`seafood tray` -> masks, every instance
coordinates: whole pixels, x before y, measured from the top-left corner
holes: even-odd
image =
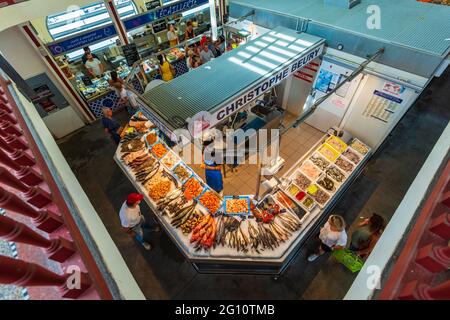
[[[332,179],[325,174],[318,179],[316,183],[326,191],[329,193],[335,193],[339,187],[337,183]]]
[[[301,205],[307,209],[307,210],[311,211],[315,208],[316,204],[316,203],[312,197],[310,196],[306,196],[304,200],[302,201]]]
[[[241,196],[225,196],[224,199],[224,211],[226,215],[235,215],[246,216],[250,215],[251,210],[250,209],[250,205],[251,201],[249,197]]]
[[[323,171],[330,165],[330,162],[328,161],[322,156],[318,153],[316,152],[308,159],[315,165],[320,169]]]
[[[156,143],[159,141],[159,137],[156,130],[152,130],[145,136],[145,140],[147,144],[148,147],[150,148]]]
[[[192,200],[198,198],[202,193],[204,189],[204,187],[200,181],[194,176],[190,177],[183,186],[183,190],[184,195],[187,200]]]
[[[160,176],[152,179],[146,186],[146,188],[148,192],[149,197],[154,201],[158,201],[165,197],[172,189],[173,188],[173,184],[171,180]]]
[[[342,170],[347,174],[350,174],[354,169],[354,165],[345,159],[346,158],[340,157],[341,158],[337,159],[335,165]]]
[[[289,179],[290,180],[294,182],[294,183],[302,189],[306,189],[312,182],[312,181],[297,169],[292,175]]]
[[[340,153],[344,152],[347,148],[348,147],[346,143],[339,138],[335,136],[331,136],[324,142],[333,148],[335,150]]]
[[[172,151],[170,151],[161,159],[161,163],[165,165],[164,166],[170,170],[174,169],[175,166],[181,161],[179,157]]]
[[[293,182],[287,189],[285,193],[286,193],[288,197],[304,210],[310,210],[315,206],[309,206],[311,207],[306,206],[303,202],[308,196],[308,194],[296,185]],[[306,190],[306,189],[307,188],[303,189]]]
[[[152,146],[151,151],[158,159],[160,159],[169,151],[168,149],[163,143],[159,142]]]
[[[326,176],[331,179],[338,184],[342,184],[345,180],[346,178],[346,174],[344,173],[338,168],[334,165],[332,166],[330,166],[325,172]]]
[[[315,200],[321,209],[323,209],[330,200],[331,199],[331,195],[327,192],[317,185],[313,185],[309,187],[307,191],[310,196]]]
[[[288,196],[283,192],[279,191],[275,194],[277,202],[281,204],[281,205],[294,213],[301,219],[307,212],[304,207],[300,205],[295,202]]]
[[[336,159],[340,156],[340,153],[335,150],[330,146],[327,144],[323,144],[317,151],[329,161],[333,163],[337,160]]]
[[[361,157],[354,151],[350,148],[349,148],[341,155],[343,156],[351,162],[355,164],[357,164],[361,161]]]
[[[286,190],[289,196],[295,197],[301,190],[302,189],[295,184],[296,183],[291,183]]]
[[[131,152],[135,152],[141,150],[143,147],[144,149],[145,143],[140,139],[133,139],[121,145],[121,152],[124,153]]]
[[[351,143],[350,145],[351,147],[352,148],[362,155],[366,155],[369,152],[370,148],[359,140],[355,138]]]
[[[199,198],[198,200],[199,202],[209,213],[214,214],[222,207],[222,200],[218,194],[217,194],[213,191],[209,189],[205,189],[205,190]]]
[[[186,182],[192,175],[192,173],[184,164],[180,163],[179,164],[175,166],[173,170],[173,174],[177,180],[181,182],[182,183]]]
[[[321,175],[322,171],[311,162],[310,160],[306,160],[300,167],[299,170],[307,177],[313,181],[314,181]]]

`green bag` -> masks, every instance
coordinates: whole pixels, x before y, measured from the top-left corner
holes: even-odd
[[[339,249],[333,251],[332,255],[336,260],[342,264],[353,273],[357,272],[361,270],[364,264],[364,261],[356,254],[352,251],[348,249]]]

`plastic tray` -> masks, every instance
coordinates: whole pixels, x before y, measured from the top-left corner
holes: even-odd
[[[163,157],[164,159],[164,157],[167,153],[171,151],[171,150],[164,142],[160,140],[160,141],[156,143],[150,148],[150,151],[160,162]],[[167,150],[161,158],[156,155],[153,151],[152,148],[157,145],[158,144],[159,144],[163,145],[166,149]]]
[[[243,216],[247,217],[251,215],[251,201],[250,197],[246,196],[226,196],[224,197],[223,206],[223,210],[225,215],[232,216]],[[247,201],[248,207],[246,212],[232,213],[227,212],[226,209],[227,201],[230,200],[234,200],[237,199],[246,199]]]
[[[322,156],[330,162],[333,163],[335,162],[338,157],[339,159],[340,153],[333,148],[327,144],[322,144],[317,150]],[[331,157],[327,156],[325,153],[325,151],[327,151],[331,152],[333,156]]]
[[[364,143],[358,139],[356,138],[354,138],[350,144],[349,146],[359,154],[363,156],[363,157],[369,153],[371,149],[370,147],[369,147]],[[353,147],[354,143],[359,143],[365,147],[366,149],[367,147],[367,152],[364,153],[359,151],[355,148]]]
[[[341,153],[347,149],[348,145],[342,140],[340,138],[333,135],[331,136],[324,142],[339,153]]]
[[[313,164],[313,162],[308,159],[303,162],[298,169],[298,170],[314,183],[317,179],[322,173],[323,171],[319,168]],[[316,168],[318,172],[317,177],[313,177],[309,176],[306,172],[304,172],[303,166],[307,164],[308,164],[312,165],[315,169]]]
[[[180,162],[174,166],[172,171],[173,175],[177,181],[179,181],[182,185],[193,176],[192,170],[184,164]],[[175,174],[175,169],[180,166],[181,166],[185,168],[185,170],[189,172],[189,176],[185,179],[183,180],[178,177],[179,176]]]
[[[161,164],[162,164],[170,171],[174,171],[172,170],[180,164],[181,160],[172,150],[169,150],[160,160]],[[176,160],[172,166],[170,167],[164,163],[164,159],[170,155],[170,154],[173,155]]]
[[[159,138],[158,131],[154,129],[152,130],[151,130],[145,135],[144,136],[144,141],[148,148],[149,149],[151,149],[152,146],[160,141],[160,136]],[[157,138],[155,142],[156,143],[150,144],[148,143],[146,138],[148,138],[146,137],[150,134],[152,133],[156,134],[156,138]]]
[[[223,204],[224,200],[219,198],[222,198],[214,191],[208,187],[206,187],[201,194],[197,199],[198,201],[198,205],[200,205],[207,212],[214,215],[215,214],[223,209],[224,205]],[[200,199],[207,191],[212,192],[220,199],[221,203],[222,202],[218,208],[215,212],[211,212],[205,205],[204,206]]]

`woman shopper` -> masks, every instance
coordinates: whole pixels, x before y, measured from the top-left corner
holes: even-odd
[[[119,104],[124,106],[128,109],[127,110],[130,115],[134,115],[137,112],[138,108],[138,104],[136,98],[137,98],[135,94],[130,90],[127,89],[122,83],[118,82],[117,81],[114,85],[116,92],[119,97]]]
[[[177,32],[174,25],[169,23],[167,35],[167,40],[168,38],[170,47],[174,47],[174,46],[178,45],[179,41],[178,37]]]
[[[385,222],[384,218],[377,214],[373,212],[372,216],[359,223],[358,228],[354,231],[352,235],[349,249],[354,252],[362,258],[366,258],[370,253],[381,235],[385,227]]]
[[[173,66],[168,62],[163,54],[158,55],[158,57],[160,65],[159,72],[162,78],[162,80],[167,82],[172,80],[174,78],[175,74],[175,70]]]
[[[319,238],[321,242],[318,252],[312,254],[308,257],[308,261],[311,262],[315,260],[326,252],[331,252],[337,249],[341,249],[345,247],[347,242],[347,235],[345,231],[345,221],[341,216],[337,215],[331,215],[328,220],[325,224],[320,231]]]
[[[116,71],[112,71],[110,74],[111,79],[108,80],[108,82],[112,88],[117,83],[124,84],[124,82],[118,75]]]
[[[194,33],[192,21],[187,21],[186,25],[185,36],[185,40],[193,39],[195,37],[195,33]]]
[[[123,203],[119,213],[121,224],[125,232],[130,235],[135,236],[136,240],[143,245],[146,250],[151,250],[152,246],[148,242],[144,241],[144,236],[142,227],[145,221],[140,209],[140,204],[143,199],[143,194],[132,193],[128,195],[127,200]]]

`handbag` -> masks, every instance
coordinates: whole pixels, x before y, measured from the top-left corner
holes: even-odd
[[[352,251],[348,249],[338,249],[333,251],[332,255],[338,262],[342,264],[353,273],[357,272],[361,270],[364,264],[364,262],[357,254]]]

